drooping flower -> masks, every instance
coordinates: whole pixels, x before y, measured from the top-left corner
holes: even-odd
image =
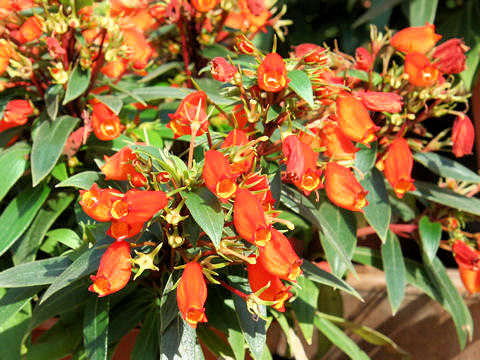
[[[405,60],[404,70],[408,77],[409,82],[413,85],[418,86],[429,86],[435,84],[439,75],[439,72],[436,66],[436,64],[432,64],[429,60],[424,54],[418,53],[410,53],[406,55]]]
[[[105,141],[112,140],[118,137],[125,127],[120,123],[120,120],[118,116],[104,104],[100,102],[98,102],[92,105],[93,110],[91,119],[93,130],[97,138]]]
[[[265,269],[267,271],[271,274],[285,280],[296,281],[296,279],[302,272],[300,266],[302,261],[294,251],[288,239],[280,232],[272,227],[271,232],[271,240],[262,247],[259,247],[259,254],[257,258],[257,262],[260,262]]]
[[[435,50],[433,56],[434,59],[437,60],[436,64],[438,69],[443,73],[448,74],[457,74],[461,72],[466,69],[466,56],[465,54],[469,49],[461,39],[455,38],[447,41],[438,46]]]
[[[377,139],[375,132],[380,128],[375,125],[371,119],[367,109],[361,102],[350,95],[346,94],[339,95],[336,100],[337,112],[337,122],[342,132],[352,140],[355,141],[360,142],[366,145]]]
[[[263,90],[269,92],[278,92],[284,89],[287,85],[289,81],[287,77],[287,73],[286,68],[284,61],[281,56],[276,53],[271,53],[266,55],[264,59],[257,69],[257,79],[259,87]]]
[[[203,176],[206,186],[218,197],[220,201],[226,203],[235,193],[237,191],[236,176],[232,174],[230,164],[227,158],[220,152],[216,150],[210,150],[205,153],[205,158],[203,170]]]
[[[11,58],[18,59],[18,55],[14,49],[12,44],[4,39],[0,39],[0,75],[1,75],[5,72],[9,65],[10,60]]]
[[[105,155],[104,158],[105,164],[100,168],[105,176],[105,180],[115,180],[122,181],[127,180],[135,174],[138,173],[133,164],[137,159],[137,155],[133,152],[129,146],[125,146],[119,151],[113,155],[109,157]]]
[[[391,113],[397,113],[401,111],[403,106],[403,97],[395,93],[389,92],[362,91],[356,91],[358,92],[354,92],[354,96],[358,97],[367,108],[372,111],[383,111]]]
[[[452,140],[453,144],[452,151],[456,157],[460,157],[471,154],[473,148],[475,137],[475,130],[473,125],[469,117],[465,113],[457,116],[453,124],[452,131]]]
[[[201,266],[198,262],[190,262],[186,264],[177,288],[177,304],[183,318],[192,328],[196,328],[198,322],[207,322],[204,305],[207,298],[207,288]]]
[[[168,199],[166,195],[163,191],[145,191],[133,189],[126,192],[124,196],[113,202],[110,211],[112,218],[129,224],[133,224],[144,223],[152,218],[155,214],[166,206],[168,202]]]
[[[237,68],[231,64],[225,59],[221,57],[215,57],[211,62],[211,71],[212,77],[216,80],[223,82],[231,81],[234,76],[237,72]]]
[[[366,48],[362,47],[358,47],[355,52],[355,58],[356,62],[355,64],[355,68],[359,70],[369,71],[372,69],[373,63],[373,58],[369,51]]]
[[[196,91],[186,96],[182,101],[174,114],[168,114],[171,120],[167,126],[173,130],[175,139],[183,135],[201,136],[208,128],[209,124],[206,111],[207,107],[207,95],[202,91]]]
[[[39,18],[35,16],[31,16],[23,23],[19,30],[18,40],[22,43],[26,43],[32,41],[36,39],[42,35],[42,22]]]
[[[111,225],[106,233],[113,238],[117,240],[124,240],[128,238],[131,238],[141,232],[142,228],[143,230],[144,223],[131,223],[131,224],[113,219]]]
[[[328,198],[336,205],[352,211],[362,211],[363,207],[367,206],[368,202],[366,198],[367,193],[360,184],[354,175],[351,170],[335,162],[331,162],[327,164],[325,172],[325,188]]]
[[[122,45],[128,49],[126,59],[133,64],[133,68],[138,69],[143,69],[147,66],[148,62],[154,51],[146,39],[144,33],[134,28],[125,28],[122,30],[123,36],[123,41]]]
[[[259,199],[253,195],[250,191],[243,189],[238,189],[235,198],[233,215],[235,228],[241,237],[250,242],[258,246],[263,246],[271,240],[271,226],[267,225],[264,210]]]
[[[303,43],[295,47],[295,58],[302,58],[305,63],[312,64],[325,65],[328,59],[326,55],[324,54],[325,50],[324,48],[315,44],[307,43]]]
[[[352,160],[355,158],[355,154],[359,149],[355,147],[353,143],[340,129],[338,125],[335,121],[329,121],[325,121],[323,126],[319,133],[319,136],[322,141],[322,145],[326,147],[325,153],[330,159],[338,161],[343,160]]]
[[[6,130],[17,126],[24,125],[28,120],[29,115],[33,114],[33,109],[29,101],[25,100],[18,99],[9,101],[5,107],[3,119],[0,122],[0,133]]]
[[[80,190],[80,204],[85,213],[92,218],[98,221],[105,222],[110,221],[112,218],[110,212],[113,202],[117,200],[122,196],[121,192],[115,189],[105,189],[99,188],[95,182],[89,190]]]
[[[281,312],[285,311],[284,303],[293,295],[289,291],[291,286],[288,287],[283,284],[279,277],[273,275],[266,270],[260,261],[258,261],[254,264],[247,263],[248,278],[250,286],[253,292],[256,292],[265,287],[269,284],[268,288],[262,291],[259,297],[261,300],[276,302],[271,306]]]
[[[461,279],[465,287],[470,294],[476,293],[480,292],[480,271],[479,267],[480,257],[480,251],[473,249],[466,244],[460,240],[456,240],[452,247],[452,250],[455,256],[455,259],[459,267],[459,271]]]
[[[406,53],[410,53],[415,52],[425,54],[434,47],[437,42],[441,39],[441,35],[435,33],[435,25],[427,23],[425,26],[415,27],[409,27],[398,32],[391,38],[390,43],[396,50]]]
[[[396,138],[388,148],[384,162],[384,172],[385,176],[394,190],[397,197],[402,198],[406,192],[416,190],[411,176],[411,172],[413,167],[413,157],[407,141],[403,138]]]
[[[245,147],[250,142],[247,135],[244,131],[237,129],[233,129],[227,136],[221,146],[221,149],[225,149],[232,148],[232,151],[234,154],[232,162],[230,165],[232,174],[237,175],[247,172],[251,169],[254,159],[255,154],[251,147]]]
[[[130,279],[131,273],[131,258],[129,242],[123,241],[116,241],[109,246],[103,255],[96,275],[92,275],[91,278],[94,282],[87,290],[98,293],[100,298],[116,292],[124,288]]]
[[[272,208],[275,203],[275,200],[270,189],[268,178],[266,175],[261,175],[251,174],[244,182],[245,187],[250,191],[251,191],[253,195],[259,199],[262,204],[264,208]]]

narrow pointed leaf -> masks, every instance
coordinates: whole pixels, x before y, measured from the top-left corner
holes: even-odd
[[[436,12],[438,4],[438,0],[410,0],[409,11],[409,18],[411,26],[424,26],[426,22],[433,24],[436,16]]]
[[[295,316],[298,321],[301,330],[308,344],[312,345],[314,326],[313,322],[315,315],[319,293],[319,290],[315,283],[310,280],[306,277],[300,276],[298,280],[299,289],[297,289],[297,297],[292,304],[294,310]]]
[[[134,347],[131,356],[132,359],[145,360],[157,360],[159,357],[159,321],[160,319],[158,307],[153,307],[147,314],[144,320],[139,334],[136,339]]]
[[[89,69],[83,70],[78,63],[74,68],[70,75],[65,95],[63,102],[63,106],[82,95],[87,89],[90,82],[91,73]]]
[[[73,187],[86,190],[90,189],[93,184],[103,178],[102,174],[98,172],[92,171],[85,171],[70,177],[57,184],[56,187]]]
[[[204,358],[203,353],[197,339],[196,333],[194,329],[178,315],[177,315],[172,322],[161,336],[160,353],[160,360],[203,360]]]
[[[12,289],[7,289],[3,295],[0,299],[0,328],[21,310],[26,304],[30,302],[31,298],[39,292],[43,288],[40,286],[33,286],[29,287],[25,287]]]
[[[8,171],[4,171],[0,180],[0,202],[26,170],[28,166],[28,161],[27,157],[30,152],[30,146],[24,142],[20,142],[5,150],[0,153],[0,169],[8,169]]]
[[[405,266],[402,252],[398,238],[393,232],[389,231],[386,242],[382,246],[381,251],[383,266],[386,278],[387,290],[388,297],[392,310],[392,314],[395,315],[403,299],[405,292],[406,281]]]
[[[296,94],[307,102],[312,109],[314,106],[314,102],[312,85],[310,80],[308,76],[304,71],[298,70],[289,71],[287,75],[290,80],[288,87],[293,90]]]
[[[359,149],[355,155],[355,166],[356,170],[361,172],[362,177],[367,176],[374,166],[377,156],[377,142],[373,142],[369,147],[360,143],[356,144]]]
[[[109,297],[99,298],[95,295],[91,294],[85,309],[83,324],[83,333],[85,349],[88,359],[97,360],[107,360],[109,311],[109,304],[110,300]]]
[[[442,231],[442,227],[440,223],[436,222],[431,222],[427,216],[423,216],[419,222],[419,231],[422,244],[424,250],[426,255],[431,262],[435,256],[439,246],[441,238]]]
[[[452,178],[456,180],[476,183],[480,183],[480,176],[468,168],[462,165],[458,162],[442,156],[433,152],[418,152],[413,155],[415,160],[423,165],[436,174],[446,178]]]

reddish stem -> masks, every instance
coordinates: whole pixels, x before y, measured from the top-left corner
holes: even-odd
[[[245,300],[247,300],[248,296],[248,295],[232,287],[221,280],[217,279],[218,282],[228,290]]]
[[[189,57],[186,34],[183,21],[182,14],[180,14],[178,18],[178,20],[177,24],[180,34],[181,38],[182,50],[182,54],[185,70],[187,77],[187,84],[188,88],[192,88],[191,76],[191,72],[189,68]]]

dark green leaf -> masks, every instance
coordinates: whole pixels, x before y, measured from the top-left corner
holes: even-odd
[[[31,156],[32,178],[33,187],[35,186],[48,175],[55,165],[61,154],[68,137],[77,123],[78,119],[67,115],[58,118],[53,122],[46,121],[42,123],[33,139],[32,153]]]
[[[431,222],[427,216],[423,216],[419,222],[419,232],[424,252],[431,262],[435,256],[440,243],[442,231],[442,227],[440,223],[436,222]]]
[[[98,100],[104,104],[112,111],[116,114],[118,115],[119,114],[121,110],[123,105],[123,100],[122,102],[121,97],[112,95],[94,95]]]
[[[314,327],[313,322],[315,315],[319,293],[319,290],[317,286],[305,276],[301,276],[297,278],[299,287],[296,291],[297,295],[292,304],[294,310],[295,316],[298,321],[301,330],[308,344],[312,345]]]
[[[314,322],[316,327],[334,344],[347,354],[351,359],[356,360],[369,360],[370,358],[366,355],[364,351],[360,349],[356,343],[352,340],[340,329],[330,321],[320,316],[316,316]]]
[[[154,86],[150,87],[137,88],[131,93],[145,101],[152,101],[164,99],[168,98],[175,99],[182,99],[192,92],[192,90],[183,89],[179,88],[175,88],[167,86]]]
[[[267,113],[266,123],[268,123],[276,119],[282,111],[282,108],[276,105],[273,105],[269,107]]]
[[[237,54],[227,49],[226,47],[216,43],[212,44],[214,45],[208,45],[204,47],[204,48],[201,52],[202,55],[208,59],[213,59],[216,57],[222,57],[227,58],[228,56],[232,58],[236,58]]]
[[[4,234],[0,239],[0,255],[6,252],[28,227],[33,220],[36,214],[48,196],[51,189],[43,183],[42,185],[36,188],[28,188],[22,191],[18,196],[14,198],[0,216],[0,228]]]
[[[222,234],[224,222],[224,213],[219,201],[213,193],[205,187],[202,187],[190,192],[183,194],[187,197],[186,204],[193,218],[212,241],[216,248],[220,247],[220,242]]]
[[[204,358],[202,351],[198,343],[195,330],[179,316],[177,315],[161,337],[160,354],[160,360],[203,360]]]
[[[472,341],[473,329],[473,321],[468,308],[450,279],[441,261],[435,256],[431,262],[426,256],[423,257],[426,270],[430,279],[435,284],[442,298],[437,300],[452,316],[457,332],[458,339],[462,350],[465,348],[467,341]]]
[[[40,286],[33,286],[29,287],[25,287],[8,289],[3,295],[0,299],[0,328],[3,326],[14,316],[28,303],[29,303],[30,299],[40,291],[42,287]]]
[[[46,233],[56,220],[72,201],[75,195],[61,192],[55,194],[55,198],[51,198],[46,202],[44,207],[39,211],[29,228],[19,241],[15,243],[12,250],[13,260],[15,264],[26,263],[34,260],[37,252],[43,240]]]
[[[144,83],[156,78],[166,73],[171,70],[176,69],[181,69],[183,64],[180,62],[170,62],[163,64],[158,67],[149,73],[137,82],[141,83]]]
[[[0,346],[0,358],[3,360],[16,360],[21,359],[21,354],[24,342],[24,337],[28,330],[28,326],[31,315],[31,308],[30,304],[26,304],[23,308],[1,326],[0,327],[0,337],[2,346]]]
[[[8,169],[0,179],[0,202],[26,170],[28,166],[28,161],[27,157],[30,151],[30,146],[24,142],[20,142],[5,150],[0,153],[0,168],[4,169]]]
[[[368,191],[366,198],[370,204],[363,208],[365,217],[368,222],[377,233],[381,240],[385,243],[387,236],[391,219],[391,208],[388,199],[388,195],[385,187],[384,178],[381,172],[376,169],[373,169],[370,175],[369,175],[359,182],[365,190]]]
[[[327,285],[334,288],[337,288],[351,294],[361,300],[363,300],[356,290],[352,288],[349,284],[332,274],[322,269],[308,261],[304,259],[303,260],[301,267],[304,272],[304,276],[313,281],[318,283]]]
[[[392,310],[392,314],[395,315],[403,299],[405,292],[406,281],[405,266],[402,252],[398,238],[392,231],[389,231],[386,241],[381,247],[381,251],[383,266],[386,278],[387,290],[388,297]]]
[[[444,205],[476,215],[480,215],[480,200],[472,197],[466,197],[456,193],[449,189],[445,188],[441,188],[433,184],[419,181],[415,181],[416,190],[411,193],[412,195]]]
[[[314,102],[312,85],[310,80],[308,76],[304,71],[298,70],[289,71],[287,75],[290,80],[288,87],[296,93],[300,97],[306,101],[312,109],[314,106]]]
[[[94,171],[85,171],[72,176],[56,185],[56,187],[73,187],[81,189],[88,190],[94,183],[99,181],[103,177],[102,174]]]
[[[77,64],[74,68],[70,75],[64,99],[62,104],[65,105],[75,99],[82,95],[87,89],[90,82],[91,73],[90,75],[90,69],[84,70]]]
[[[467,89],[467,91],[471,91],[472,87],[474,86],[474,82],[478,73],[478,67],[480,63],[480,40],[478,40],[476,44],[471,47],[470,51],[467,52],[466,69],[459,74],[460,77],[465,84]]]
[[[356,234],[356,219],[352,212],[340,208],[328,202],[323,202],[319,210],[325,219],[330,225],[336,234],[342,234],[337,239],[341,244],[347,255],[350,259],[353,254],[357,239]],[[331,246],[331,242],[327,241],[323,235],[320,239],[326,255],[327,260],[331,267],[333,273],[338,277],[342,277],[347,267],[345,263],[341,261],[335,248]]]
[[[234,354],[231,348],[227,345],[223,339],[210,329],[206,326],[199,326],[197,329],[197,334],[199,338],[206,347],[214,354],[220,359],[229,358],[229,359],[234,357]]]
[[[50,87],[47,90],[44,97],[47,113],[51,120],[55,120],[57,116],[59,107],[60,100],[63,93],[63,89],[62,85],[57,84]]]
[[[88,359],[97,360],[107,359],[108,332],[109,318],[109,303],[110,297],[100,298],[95,295],[90,294],[90,297],[85,308],[83,323],[83,332],[85,351]]]
[[[377,155],[377,142],[373,142],[370,147],[359,143],[356,145],[359,149],[355,155],[355,168],[362,172],[361,177],[367,176],[375,164]]]
[[[410,26],[424,26],[426,22],[433,24],[435,19],[438,2],[438,0],[410,0],[409,10],[409,14]]]
[[[67,168],[65,162],[58,162],[53,168],[51,173],[53,177],[59,181],[63,181],[68,178]]]
[[[56,257],[19,265],[0,272],[0,287],[4,287],[8,288],[15,287],[26,287],[30,286],[51,284],[72,262],[71,260],[63,256],[61,257]]]
[[[339,258],[353,274],[357,274],[350,260],[350,257],[340,241],[343,235],[336,232],[339,229],[337,229],[325,219],[324,214],[311,203],[310,200],[294,189],[289,187],[283,187],[281,194],[281,201],[283,204],[294,212],[301,215],[311,222],[317,229],[321,229],[325,236],[324,239],[329,243],[330,247],[336,251]]]
[[[160,317],[161,321],[160,332],[163,334],[167,328],[172,322],[178,314],[178,308],[176,298],[176,293],[174,290],[174,288],[181,275],[179,271],[171,273],[165,286],[163,290],[162,295],[160,302]]]
[[[60,243],[72,249],[76,249],[80,247],[82,243],[82,240],[77,233],[70,229],[62,228],[58,229],[54,229],[46,233],[47,239],[42,245],[40,249],[45,252],[52,253],[58,243]]]
[[[433,152],[418,152],[413,155],[415,160],[423,165],[436,174],[448,178],[452,178],[456,180],[469,182],[476,183],[480,183],[480,176],[466,167],[455,161],[445,157]]]
[[[139,334],[136,339],[135,344],[131,356],[132,359],[145,360],[157,360],[159,357],[159,329],[160,325],[159,322],[160,318],[158,308],[154,307],[151,311],[148,312],[146,316],[142,325],[141,330]]]

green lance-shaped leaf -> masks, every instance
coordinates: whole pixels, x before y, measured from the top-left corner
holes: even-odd
[[[4,254],[24,232],[33,220],[36,214],[49,195],[50,189],[47,185],[43,184],[36,188],[28,188],[22,191],[18,196],[14,198],[0,216],[0,229],[2,229],[3,235],[0,239],[0,255]]]
[[[436,12],[438,4],[438,0],[410,0],[409,11],[409,18],[411,26],[424,26],[426,22],[433,24],[436,16]]]
[[[74,68],[70,75],[65,95],[63,102],[63,106],[82,95],[87,89],[90,82],[91,74],[89,69],[85,70],[84,71],[78,63]]]
[[[422,244],[423,249],[426,255],[431,262],[435,256],[440,243],[442,231],[442,227],[440,223],[436,222],[431,222],[427,216],[423,216],[419,222],[419,232]]]
[[[415,160],[423,165],[436,174],[446,178],[452,178],[459,181],[463,181],[475,183],[480,183],[480,176],[468,168],[455,161],[433,152],[418,152],[413,155]]]
[[[90,293],[90,297],[85,308],[83,323],[83,332],[85,351],[88,359],[97,360],[102,360],[107,359],[108,335],[109,313],[110,298],[108,297],[100,298]]]
[[[159,308],[153,305],[152,308],[146,315],[139,334],[137,337],[131,356],[132,359],[145,360],[157,360],[159,357],[159,333],[160,321]]]
[[[197,339],[195,330],[185,321],[177,314],[173,321],[161,335],[160,354],[160,360],[203,360],[204,358],[203,353]]]
[[[186,204],[193,218],[212,241],[216,248],[220,247],[220,242],[222,234],[224,222],[224,213],[219,201],[213,193],[205,187],[202,187],[188,193],[184,193],[187,199]]]
[[[27,157],[30,152],[30,146],[24,142],[19,142],[0,153],[0,168],[9,170],[5,171],[0,179],[0,202],[26,170],[28,166],[28,159]]]
[[[43,288],[40,286],[33,286],[29,287],[25,287],[5,290],[3,294],[0,299],[0,328],[6,323],[14,316],[28,303],[29,303],[31,298],[39,292]]]
[[[396,235],[391,231],[389,231],[386,242],[382,245],[381,252],[384,270],[386,278],[387,290],[388,298],[391,305],[393,315],[396,313],[403,299],[405,292],[406,281],[405,266],[399,241]]]
[[[46,106],[47,113],[51,120],[55,120],[57,116],[61,97],[64,91],[62,85],[57,84],[48,88],[45,94],[44,98]]]
[[[219,358],[223,359],[226,358],[230,359],[234,358],[234,354],[232,350],[219,335],[218,335],[207,327],[205,326],[199,326],[197,329],[197,334],[200,339],[205,346],[214,354]]]
[[[85,190],[89,190],[93,183],[97,182],[103,178],[103,176],[101,173],[93,171],[85,171],[72,176],[64,180],[55,186],[58,187],[73,187]]]
[[[287,76],[290,80],[288,87],[296,93],[300,97],[306,101],[312,109],[314,106],[314,102],[312,85],[310,80],[308,76],[304,71],[298,70],[293,70],[288,72]]]
[[[25,287],[40,285],[47,285],[53,283],[57,277],[65,271],[72,262],[68,257],[62,256],[60,257],[55,257],[18,265],[7,269],[0,273],[0,287],[10,288]]]
[[[355,169],[361,172],[361,177],[367,176],[373,167],[374,167],[377,155],[377,142],[373,142],[369,148],[365,144],[357,143],[356,145],[359,149],[355,155]]]
[[[118,115],[122,109],[123,103],[122,99],[118,96],[110,95],[94,95],[98,100],[104,104],[112,111],[116,114]]]
[[[54,122],[45,121],[40,125],[33,139],[32,153],[31,156],[32,180],[33,186],[35,186],[49,174],[54,167],[62,152],[68,137],[77,123],[78,119],[67,115],[57,118]]]
[[[294,310],[295,316],[298,321],[301,330],[308,344],[312,345],[314,326],[313,322],[319,294],[319,290],[315,283],[310,280],[307,277],[301,276],[297,279],[299,287],[296,292],[297,296],[295,300],[292,304]]]
[[[388,195],[385,187],[384,178],[381,172],[374,168],[371,173],[359,182],[365,190],[368,191],[366,198],[369,203],[366,207],[363,208],[365,218],[379,236],[383,243],[386,241],[391,219],[391,209],[388,198]]]

